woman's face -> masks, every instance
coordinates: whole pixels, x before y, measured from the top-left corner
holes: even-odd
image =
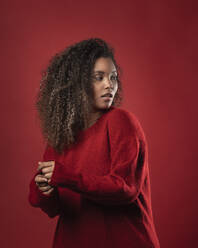
[[[93,105],[95,111],[106,109],[110,107],[113,101],[113,100],[118,88],[117,75],[116,67],[111,59],[112,58],[107,58],[101,57],[96,60],[93,71],[93,75],[92,82],[94,94],[94,107]],[[109,93],[112,95],[110,96],[103,97],[103,95]]]

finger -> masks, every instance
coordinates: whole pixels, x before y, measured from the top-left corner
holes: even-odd
[[[46,179],[50,179],[52,176],[52,172],[44,174],[44,176]]]
[[[47,191],[52,188],[52,187],[48,185],[48,186],[43,187],[39,187],[40,190],[44,192]]]
[[[47,182],[48,181],[47,178],[44,177],[40,175],[37,175],[35,178],[35,182],[39,183],[43,182]]]
[[[48,161],[46,162],[40,162],[38,163],[39,165],[37,169],[38,171],[42,169],[43,168],[48,167],[54,165],[54,161]]]
[[[43,192],[43,194],[48,195],[55,189],[53,188],[52,188],[46,192]]]
[[[47,183],[37,183],[36,181],[36,184],[38,188],[43,187],[49,186],[49,184]]]
[[[42,169],[42,173],[45,174],[53,171],[53,167],[46,167]]]
[[[52,161],[41,161],[43,162],[39,161],[38,164],[41,165],[50,165],[54,163],[54,160],[50,160]]]
[[[43,162],[39,162],[37,163],[41,166],[49,166],[53,165],[55,161],[44,161]]]
[[[45,182],[43,183],[38,183],[36,184],[40,187],[48,186],[49,184]]]
[[[39,165],[37,168],[37,171],[41,173],[42,173],[42,170],[47,168],[51,168],[51,165],[46,166],[48,165],[42,166]]]
[[[35,177],[36,180],[42,181],[46,181],[44,175],[40,174],[37,174]]]

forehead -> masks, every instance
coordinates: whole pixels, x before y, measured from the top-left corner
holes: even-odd
[[[95,72],[104,72],[109,73],[116,72],[116,68],[111,58],[106,58],[100,57],[102,58],[98,58],[95,63],[93,70]]]

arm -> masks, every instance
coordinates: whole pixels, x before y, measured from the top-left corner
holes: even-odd
[[[74,215],[78,214],[80,205],[81,197],[77,192],[72,191],[68,188],[64,187],[58,187],[60,188],[54,187],[54,190],[48,195],[43,194],[42,192],[37,186],[34,179],[36,175],[40,173],[41,172],[37,172],[32,179],[29,186],[30,187],[29,194],[29,203],[34,207],[38,207],[42,209],[48,216],[52,218],[59,214],[64,213],[64,215],[70,217]],[[44,153],[43,160],[43,161],[54,160],[54,156],[55,156],[53,148],[48,145],[47,145]]]
[[[58,191],[56,187],[55,187],[53,191],[48,195],[43,194],[42,192],[37,186],[35,182],[35,176],[40,173],[38,172],[36,172],[29,185],[29,194],[28,199],[30,204],[34,207],[40,207],[51,219],[60,213],[60,205]],[[46,148],[43,157],[43,159],[44,161],[49,154],[49,150],[47,146]]]
[[[40,173],[36,173],[32,179],[29,186],[29,195],[28,199],[30,204],[34,207],[40,207],[51,219],[60,213],[60,209],[58,196],[58,192],[56,188],[48,195],[43,194],[42,192],[37,186],[34,179],[37,174],[39,174]]]
[[[115,205],[128,204],[135,200],[137,197],[141,188],[144,179],[145,157],[144,143],[139,140],[137,124],[130,115],[123,112],[113,118],[108,120],[108,129],[110,142],[111,156],[110,172],[106,175],[102,176],[95,176],[87,174],[78,173],[71,170],[70,167],[55,161],[55,166],[49,185],[56,186],[67,187],[72,190],[82,194],[84,196],[98,203],[106,205]]]

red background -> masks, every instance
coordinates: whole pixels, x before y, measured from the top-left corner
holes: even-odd
[[[28,199],[29,183],[37,167],[37,163],[42,157],[44,146],[34,107],[35,96],[39,86],[40,72],[54,54],[74,42],[91,37],[100,37],[111,43],[116,51],[116,57],[124,72],[123,83],[125,99],[122,107],[135,113],[142,125],[148,141],[153,210],[156,229],[162,248],[177,248],[196,247],[197,239],[197,172],[197,124],[198,118],[197,107],[197,57],[198,53],[197,19],[197,1],[175,0],[103,1],[1,1],[1,78],[1,200],[0,245],[7,248],[18,247],[51,247],[54,232],[57,219],[51,219],[40,210],[29,206]]]

